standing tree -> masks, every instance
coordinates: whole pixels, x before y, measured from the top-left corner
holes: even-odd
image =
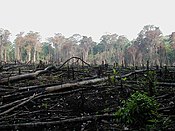
[[[40,44],[40,36],[38,32],[35,32],[31,31],[25,35],[24,38],[24,47],[25,45],[24,49],[25,48],[27,52],[27,59],[28,57],[27,61],[30,62],[33,60],[35,63],[36,59],[36,56],[33,56],[37,54],[36,51],[37,53],[37,48],[34,47],[37,46]]]
[[[88,61],[88,59],[89,51],[93,48],[94,44],[94,43],[91,37],[83,36],[81,40],[80,39],[80,43],[79,47],[81,48],[82,52],[81,51],[83,59],[86,61]]]
[[[0,61],[2,61],[2,60],[6,62],[7,60],[7,48],[10,43],[11,43],[9,39],[11,33],[7,30],[1,29],[0,30]]]
[[[129,46],[127,50],[129,54],[129,55],[131,58],[130,63],[132,63],[134,67],[136,64],[136,56],[138,51],[138,47],[135,43],[134,45],[134,40],[133,43],[130,47]]]
[[[34,57],[33,55],[34,59],[33,57],[34,64],[35,62],[40,60],[40,57],[42,49],[42,45],[39,41],[35,44],[34,49]]]
[[[20,63],[22,60],[22,50],[24,42],[24,37],[23,36],[24,32],[20,32],[20,33],[15,36],[17,36],[15,40],[14,39],[15,45],[15,55],[16,61],[17,59]]]
[[[52,37],[48,38],[48,42],[52,45],[53,45],[54,49],[54,62],[55,60],[58,64],[59,63],[61,59],[61,50],[62,46],[65,41],[65,38],[61,33],[57,33],[53,36],[55,37]]]
[[[158,54],[158,48],[160,45],[162,36],[162,32],[160,31],[159,27],[155,27],[154,25],[145,25],[143,29],[139,34],[136,40],[136,44],[138,45],[139,49],[140,50],[142,55],[139,55],[143,58],[138,59],[139,61],[137,62],[142,63],[142,61],[144,61],[143,63],[146,63],[146,61],[150,61],[150,64],[153,65],[158,65],[156,64],[160,63],[158,57],[159,59]]]
[[[125,54],[124,55],[127,46],[130,42],[129,41],[125,36],[119,36],[116,42],[115,46],[117,54],[118,59],[118,63],[121,65],[123,65],[125,61],[124,57],[125,58],[124,56]]]

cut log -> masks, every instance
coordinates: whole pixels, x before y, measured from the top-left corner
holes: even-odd
[[[2,106],[0,106],[0,110],[3,110],[1,109],[6,108],[14,105],[21,102],[26,100],[28,98],[22,98],[24,99],[17,100],[13,102],[6,104]]]
[[[98,78],[87,80],[82,81],[73,83],[68,83],[60,85],[48,87],[45,89],[47,92],[51,92],[60,90],[73,87],[77,87],[81,85],[95,84],[96,83],[105,81],[109,79],[109,77],[105,77],[101,78]],[[117,78],[115,79],[119,79],[133,75],[133,74],[143,72],[147,70],[137,70],[137,71],[126,74],[121,76],[122,77],[118,76],[114,76]]]
[[[1,113],[0,112],[0,116],[4,115],[19,107],[20,106],[24,105],[25,104],[31,100],[36,96],[38,95],[34,94],[31,96],[26,100],[22,102],[17,105],[16,105],[13,107]]]
[[[156,82],[155,84],[158,86],[162,86],[165,87],[163,86],[171,87],[175,87],[175,83],[171,83],[163,82]],[[132,84],[138,84],[140,82],[136,81],[127,81],[127,83]]]
[[[33,73],[24,74],[16,76],[13,76],[8,78],[4,78],[0,80],[0,84],[6,84],[10,82],[15,82],[20,80],[29,79],[33,79],[37,77],[39,75],[47,72],[52,69],[56,70],[57,71],[61,69],[64,65],[72,59],[78,59],[82,61],[84,63],[90,67],[90,65],[86,62],[81,59],[82,58],[76,57],[72,57],[70,58],[63,63],[62,65],[57,68],[54,66],[50,66],[46,68],[43,70],[39,70]],[[12,68],[7,69],[9,68],[5,69],[8,70]]]
[[[15,76],[12,76],[8,78],[3,78],[0,80],[0,84],[7,84],[9,82],[15,82],[20,80],[29,79],[33,79],[37,77],[38,75],[43,74],[48,72],[49,70],[57,68],[54,66],[50,66],[48,67],[43,70],[39,70],[33,73],[24,74]]]
[[[46,126],[52,125],[63,124],[75,122],[81,122],[91,120],[105,119],[112,118],[116,118],[116,115],[114,114],[104,114],[102,115],[97,115],[89,116],[85,116],[73,118],[63,120],[57,121],[40,122],[28,123],[11,124],[9,124],[0,125],[1,130],[2,128],[17,127],[32,127],[41,126],[48,125]]]
[[[12,65],[14,66],[10,66],[2,69],[2,71],[7,71],[17,68],[25,66],[23,65]]]
[[[108,77],[103,77],[105,78],[99,78],[88,80],[78,82],[72,83],[68,83],[56,86],[47,87],[46,90],[47,92],[51,92],[61,90],[67,88],[78,86],[83,85],[91,84],[100,82],[108,80]]]

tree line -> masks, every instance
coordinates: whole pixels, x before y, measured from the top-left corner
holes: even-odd
[[[130,41],[127,37],[122,35],[112,34],[106,34],[100,37],[100,42],[93,41],[92,37],[84,36],[79,34],[75,34],[68,38],[60,33],[56,33],[53,37],[48,37],[45,42],[41,42],[41,37],[39,32],[35,32],[31,31],[27,33],[21,32],[17,34],[14,42],[10,41],[10,31],[5,29],[0,29],[0,63],[15,62],[23,63],[24,62],[36,63],[41,60],[48,63],[55,63],[59,64],[63,62],[69,58],[74,56],[79,57],[88,62],[92,64],[100,64],[104,61],[109,64],[117,63],[120,65],[131,66],[144,66],[149,60],[149,64],[153,66],[158,65],[162,66],[165,65],[171,65],[171,66],[175,64],[175,32],[173,32],[169,35],[164,36],[159,27],[152,25],[147,25],[139,32],[138,37]]]

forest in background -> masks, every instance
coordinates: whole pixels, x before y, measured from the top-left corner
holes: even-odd
[[[48,37],[45,42],[41,42],[41,37],[39,32],[35,32],[31,31],[27,33],[21,32],[17,34],[14,42],[10,41],[10,31],[5,29],[0,28],[0,64],[5,63],[13,62],[26,63],[37,63],[41,60],[46,63],[54,63],[59,64],[63,62],[71,57],[80,57],[85,61],[91,64],[100,64],[104,61],[109,64],[116,62],[120,65],[129,66],[143,66],[147,64],[147,61],[149,61],[150,66],[160,65],[159,66],[169,65],[171,66],[175,64],[175,32],[172,32],[170,35],[164,36],[160,28],[153,25],[147,25],[139,32],[138,37],[130,41],[124,35],[110,34],[106,34],[101,37],[99,43],[93,41],[92,37],[87,36],[83,36],[79,34],[73,34],[71,37],[67,38],[60,33],[55,33],[53,37]]]

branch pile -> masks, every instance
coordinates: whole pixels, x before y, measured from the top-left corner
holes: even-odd
[[[39,70],[32,73],[17,75],[1,79],[0,84],[1,95],[0,102],[0,130],[10,130],[14,129],[23,130],[27,129],[34,130],[108,130],[123,130],[123,126],[116,122],[115,112],[122,106],[122,100],[126,100],[135,90],[144,91],[148,91],[147,87],[149,84],[144,85],[144,83],[140,82],[140,78],[145,79],[144,75],[147,70],[127,70],[123,69],[123,74],[115,77],[115,83],[111,83],[111,74],[106,73],[102,78],[97,78],[94,73],[93,69],[89,66],[88,70],[84,68],[70,70],[62,65],[58,67],[54,66],[49,66],[42,70]],[[172,121],[175,120],[175,108],[174,104],[175,98],[175,91],[174,84],[164,80],[164,82],[158,74],[157,78],[160,81],[156,83],[157,87],[154,96],[156,100],[160,103],[159,113],[170,116]],[[33,85],[30,86],[20,87],[21,83],[28,81],[35,81]],[[46,84],[40,84],[36,85],[37,80],[45,79],[47,78]],[[87,72],[90,72],[92,77],[86,77]],[[75,79],[71,79],[72,73],[76,73],[74,75]],[[55,78],[60,79],[56,83],[54,78]],[[171,77],[169,73],[169,76],[166,76],[167,80]],[[6,85],[9,81],[14,83]],[[107,72],[111,72],[110,67]],[[159,74],[160,70],[156,72]],[[80,73],[82,78],[80,79]],[[127,78],[124,80],[121,78]],[[35,79],[30,80],[31,78]]]

